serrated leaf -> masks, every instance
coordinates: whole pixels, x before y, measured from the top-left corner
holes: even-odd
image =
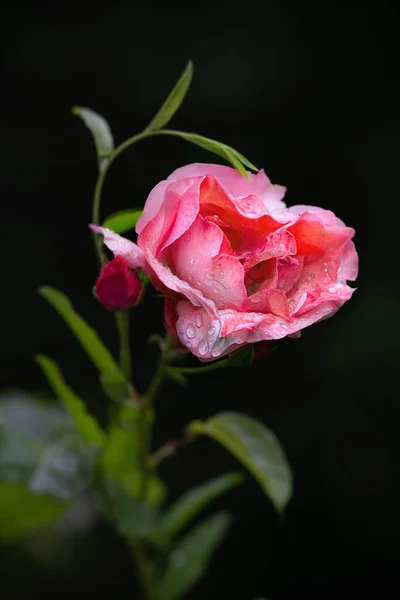
[[[134,228],[136,225],[144,210],[124,210],[112,214],[107,217],[103,223],[102,227],[112,230],[116,233],[121,234]]]
[[[239,367],[251,365],[254,359],[254,348],[253,344],[248,344],[234,353],[228,355],[228,365],[234,367],[239,366]]]
[[[0,481],[0,539],[7,541],[11,541],[28,535],[58,520],[68,507],[68,503],[59,500],[51,496],[35,494],[20,484]]]
[[[212,479],[185,492],[163,515],[160,522],[157,527],[156,535],[162,540],[171,540],[195,518],[203,510],[214,500],[229,490],[243,482],[244,476],[240,473],[228,473],[212,478]]]
[[[194,421],[188,425],[189,432],[206,435],[217,441],[229,451],[251,472],[275,507],[280,513],[284,510],[291,497],[292,491],[292,474],[283,450],[274,433],[261,422],[244,414],[233,412],[222,412],[206,421]]]
[[[110,127],[106,119],[96,112],[86,107],[75,106],[72,110],[73,114],[81,118],[90,131],[94,139],[98,160],[99,170],[104,169],[114,149],[114,142]]]
[[[36,359],[54,392],[64,405],[74,422],[78,431],[86,441],[97,446],[102,446],[105,439],[105,435],[96,419],[88,412],[84,403],[71,389],[67,384],[56,362],[49,358],[43,355],[38,355]]]
[[[180,600],[197,582],[203,575],[212,556],[227,530],[231,520],[227,513],[218,513],[201,522],[178,543],[170,554],[164,571],[153,595],[151,600]]]
[[[176,135],[187,141],[203,148],[223,158],[232,164],[245,179],[248,179],[248,175],[243,165],[255,171],[259,171],[256,167],[242,155],[234,149],[227,145],[212,139],[201,136],[197,134],[181,132],[176,132]]]
[[[165,124],[169,122],[181,105],[188,90],[189,89],[193,74],[193,65],[191,61],[189,61],[179,80],[155,116],[144,131],[150,131],[162,128]]]
[[[95,330],[87,324],[84,320],[75,310],[67,296],[58,290],[48,286],[44,286],[39,289],[39,294],[43,296],[56,310],[68,325],[73,332],[100,373],[103,374],[108,382],[125,382],[125,379],[117,363],[103,343]]]

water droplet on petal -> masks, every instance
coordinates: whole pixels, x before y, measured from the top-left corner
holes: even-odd
[[[197,348],[200,355],[203,356],[207,354],[209,348],[206,340],[202,340],[198,345],[198,347]]]
[[[191,348],[192,345],[191,342],[186,342],[186,344],[185,344],[187,348]]]
[[[208,335],[210,335],[210,336],[214,334],[216,330],[217,329],[213,326],[212,325],[208,331]]]
[[[205,275],[206,279],[213,279],[213,275],[210,271],[206,271]]]
[[[335,287],[329,287],[328,289],[329,293],[336,293],[336,291],[337,291]]]
[[[216,293],[218,293],[219,292],[219,288],[216,286],[213,287],[213,292]]]
[[[197,332],[196,331],[195,327],[191,324],[189,324],[186,329],[186,335],[189,339],[193,339],[196,335]]]
[[[195,261],[192,257],[189,261],[190,265],[192,265],[196,262]]]
[[[203,323],[203,318],[201,314],[199,312],[196,316],[196,325],[198,328],[202,327]]]

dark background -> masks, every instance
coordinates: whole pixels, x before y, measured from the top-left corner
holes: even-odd
[[[217,503],[234,511],[235,523],[201,584],[189,597],[252,599],[263,594],[274,599],[398,597],[400,581],[400,447],[398,275],[398,174],[400,125],[397,71],[398,14],[387,2],[366,6],[268,1],[260,5],[159,7],[148,3],[109,3],[103,8],[47,6],[9,7],[1,23],[2,79],[0,130],[2,249],[1,292],[1,392],[20,389],[48,395],[47,387],[32,357],[40,351],[57,359],[67,377],[101,419],[106,415],[106,401],[98,392],[95,371],[61,320],[35,291],[41,283],[62,289],[113,349],[117,348],[113,320],[96,302],[90,292],[98,270],[87,226],[97,168],[90,132],[69,111],[74,104],[88,106],[108,117],[117,143],[145,127],[191,57],[196,71],[187,99],[170,126],[215,138],[234,146],[268,174],[273,182],[288,186],[287,204],[315,204],[332,210],[357,232],[355,240],[361,261],[356,293],[334,318],[306,330],[300,340],[284,340],[266,362],[252,368],[217,372],[191,381],[186,389],[167,384],[158,400],[159,418],[155,433],[155,445],[179,434],[186,421],[232,408],[260,418],[275,431],[284,446],[294,472],[295,490],[285,521],[281,524],[257,486],[250,482]],[[61,590],[71,594],[101,590],[122,599],[132,597],[134,586],[130,558],[122,542],[102,523],[74,539],[59,561],[41,560],[25,547],[6,547],[0,555],[2,588],[13,590],[13,596],[50,598]],[[218,158],[175,138],[154,138],[130,150],[113,165],[104,190],[102,214],[143,204],[151,188],[178,166],[195,161],[218,162]],[[232,458],[214,443],[203,440],[186,449],[162,466],[162,474],[170,485],[172,498],[189,485],[236,466]],[[132,335],[137,382],[141,389],[150,378],[157,353],[145,342],[151,333],[162,330],[162,301],[151,295],[136,312]]]

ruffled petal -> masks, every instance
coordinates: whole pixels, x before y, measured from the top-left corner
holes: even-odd
[[[171,254],[175,273],[181,279],[187,282],[193,287],[201,291],[204,296],[213,300],[218,308],[240,308],[246,299],[246,289],[244,283],[244,268],[238,259],[231,255],[220,254],[220,250],[226,243],[225,236],[218,226],[199,216],[187,232],[171,246]]]
[[[105,245],[113,252],[115,256],[119,255],[123,256],[127,263],[130,269],[135,269],[140,268],[147,273],[148,267],[147,262],[142,251],[138,245],[123,237],[106,228],[94,225],[90,225],[90,228],[95,232],[101,234],[104,238],[103,240]]]

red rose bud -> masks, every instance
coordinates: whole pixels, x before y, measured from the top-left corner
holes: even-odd
[[[124,257],[118,254],[113,260],[103,267],[99,277],[96,282],[95,288],[98,298],[105,308],[110,311],[123,310],[128,308],[136,304],[139,298],[142,288],[142,283],[137,273],[130,270]]]

